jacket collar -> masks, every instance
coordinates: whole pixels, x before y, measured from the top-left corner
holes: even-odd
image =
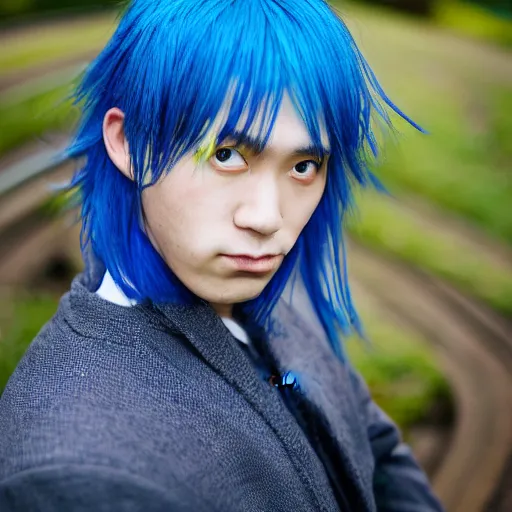
[[[185,336],[205,362],[213,368],[217,373],[240,393],[250,405],[259,413],[282,443],[304,484],[309,491],[313,503],[316,503],[315,510],[334,510],[334,499],[326,477],[323,486],[319,486],[318,480],[313,478],[313,474],[325,476],[321,463],[304,434],[278,395],[277,389],[262,380],[261,376],[215,312],[208,304],[200,303],[193,305],[162,305],[153,307],[170,330]],[[317,467],[313,473],[311,464]]]
[[[324,451],[346,485],[353,487],[358,498],[358,510],[374,510],[372,487],[372,459],[367,438],[366,425],[362,424],[360,417],[360,408],[353,391],[349,368],[336,357],[321,330],[310,327],[293,308],[281,300],[276,308],[273,320],[273,333],[266,342],[266,347],[281,373],[289,371],[299,376],[300,387],[306,399],[318,414],[329,438]],[[303,478],[318,499],[324,499],[304,469],[304,458],[319,460],[311,452],[311,447],[299,426],[280,398],[276,389],[263,380],[210,306],[203,303],[192,306],[165,305],[156,307],[169,327],[185,336],[198,353],[258,411],[282,441]],[[306,298],[302,296],[297,299],[304,307],[309,307]]]
[[[265,420],[282,442],[312,495],[317,500],[319,511],[334,498],[324,489],[317,489],[318,482],[313,482],[302,461],[307,460],[318,466],[320,462],[297,423],[278,395],[277,389],[263,381],[254,366],[209,304],[151,306],[143,305],[127,308],[103,301],[93,293],[100,285],[105,269],[95,258],[92,264],[86,264],[86,271],[73,282],[70,301],[77,306],[73,308],[82,328],[90,324],[90,332],[84,334],[94,336],[98,324],[84,321],[89,311],[97,323],[99,317],[110,323],[115,319],[120,331],[140,332],[142,321],[158,326],[163,322],[168,330],[186,338],[203,360],[240,393]],[[345,474],[363,500],[361,510],[374,510],[372,487],[372,460],[367,438],[366,425],[361,423],[359,406],[356,402],[348,366],[339,361],[328,344],[323,330],[315,320],[311,305],[302,287],[294,287],[294,309],[282,298],[275,309],[273,317],[273,333],[267,341],[266,347],[280,372],[291,371],[300,376],[300,387],[306,398],[321,417],[334,441],[330,448],[330,455],[344,466]],[[105,315],[97,315],[97,307],[105,309]]]
[[[293,308],[283,300],[278,303],[275,313],[274,334],[269,341],[269,348],[273,355],[281,372],[291,371],[298,376],[301,391],[317,415],[323,427],[322,436],[323,451],[328,464],[334,468],[340,478],[345,475],[347,487],[352,485],[359,500],[356,510],[372,510],[376,507],[373,498],[373,459],[368,440],[367,426],[362,422],[361,407],[354,392],[351,370],[348,364],[340,361],[331,347],[319,323],[305,322],[298,310],[307,312],[306,316],[310,315],[312,308],[305,293],[295,293],[294,302],[299,308]]]

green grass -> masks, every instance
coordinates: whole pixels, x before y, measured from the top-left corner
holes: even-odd
[[[402,193],[412,192],[424,196],[444,209],[465,217],[491,234],[512,244],[512,116],[508,115],[512,108],[512,60],[507,52],[490,46],[459,38],[424,21],[414,20],[385,11],[351,6],[346,13],[347,22],[367,59],[374,69],[385,90],[396,104],[430,133],[424,136],[402,121],[394,119],[399,135],[394,139],[386,138],[378,174],[393,192]]]
[[[512,46],[512,21],[509,19],[501,18],[480,6],[467,2],[451,0],[441,0],[436,3],[434,16],[436,21],[439,25],[450,29],[458,33],[488,42],[495,43],[508,47]]]
[[[512,144],[512,121],[506,113],[512,110],[512,95],[500,88],[484,99],[480,111],[478,105],[473,105],[476,116],[482,116],[481,120],[475,119],[473,125],[468,117],[472,115],[450,98],[446,97],[422,106],[428,114],[418,114],[415,118],[428,120],[424,124],[430,133],[426,135],[406,129],[403,122],[397,122],[398,127],[403,129],[404,135],[386,145],[381,165],[376,169],[377,174],[394,193],[412,193],[424,196],[445,210],[454,212],[470,220],[493,236],[512,244]],[[476,126],[480,121],[483,125],[477,130]],[[415,107],[420,110],[419,99]]]
[[[384,252],[430,272],[456,285],[462,290],[487,303],[495,309],[507,315],[512,315],[512,274],[508,269],[499,267],[482,252],[470,249],[458,242],[448,234],[437,230],[433,225],[429,230],[393,205],[393,200],[388,197],[368,192],[361,197],[358,202],[359,208],[357,216],[350,221],[348,226],[352,237],[376,251]]]
[[[24,293],[9,294],[3,292],[0,301],[0,394],[3,389],[9,377],[31,341],[37,334],[43,325],[56,311],[58,299],[52,296],[43,294],[39,295],[31,295]]]
[[[19,37],[7,39],[0,53],[0,77],[32,67],[47,64],[51,66],[52,62],[90,52],[99,51],[114,29],[114,14],[108,14],[79,20],[75,19],[68,25],[63,23],[35,28],[29,37],[22,31]],[[38,94],[36,90],[33,96],[26,100],[10,104],[0,96],[0,155],[40,136],[48,131],[68,131],[77,119],[77,112],[70,110],[70,102],[66,100],[71,90],[71,84],[64,84],[53,89]]]
[[[348,356],[355,367],[363,376],[369,387],[375,401],[400,427],[407,439],[409,427],[425,420],[433,407],[441,402],[449,401],[450,388],[439,367],[434,355],[424,339],[393,324],[372,312],[371,316],[363,313],[363,318],[372,343],[368,345],[356,339],[348,339],[347,344]]]
[[[0,53],[0,76],[19,71],[34,66],[49,64],[53,61],[72,57],[85,52],[100,50],[113,31],[113,15],[104,15],[85,18],[81,21],[75,20],[68,26],[63,23],[39,29],[34,29],[33,33],[24,33],[19,37],[9,39]]]

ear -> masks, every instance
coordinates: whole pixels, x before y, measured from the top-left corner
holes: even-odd
[[[129,179],[133,180],[133,175],[130,160],[129,146],[124,133],[124,114],[120,109],[115,107],[106,112],[103,122],[103,138],[106,150],[109,157],[116,167]]]

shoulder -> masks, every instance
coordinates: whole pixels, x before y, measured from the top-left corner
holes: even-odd
[[[180,408],[172,405],[185,402],[183,382],[188,378],[184,368],[189,368],[190,377],[201,370],[199,360],[195,360],[179,341],[168,333],[153,331],[150,324],[140,325],[140,334],[126,332],[121,336],[108,333],[93,338],[75,330],[61,310],[66,307],[61,305],[56,315],[42,330],[30,346],[11,378],[0,400],[0,451],[3,459],[0,465],[0,479],[12,474],[32,468],[56,464],[99,464],[121,469],[128,466],[136,470],[142,465],[149,463],[143,453],[159,451],[156,445],[164,439],[165,425],[172,414],[175,418],[182,413]],[[159,337],[163,337],[160,345],[166,344],[167,353],[158,350]]]
[[[152,333],[150,325],[139,324],[139,332],[122,331],[114,318],[110,327],[105,329],[107,322],[103,319],[98,319],[98,333],[94,332],[95,321],[84,322],[92,331],[78,330],[66,313],[67,299],[65,295],[55,316],[44,326],[28,348],[10,379],[2,396],[2,407],[9,403],[13,405],[29,407],[34,413],[47,407],[49,403],[57,399],[63,402],[68,398],[85,401],[91,393],[95,393],[95,403],[101,403],[116,389],[125,393],[140,393],[145,388],[143,384],[147,377],[160,370],[162,366],[172,370],[163,357],[146,342],[146,338],[157,338],[160,333]],[[123,374],[123,386],[119,386],[119,374]],[[144,372],[137,370],[144,368]],[[106,402],[105,406],[112,405]]]

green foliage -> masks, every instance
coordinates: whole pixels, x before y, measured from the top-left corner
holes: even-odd
[[[383,139],[383,152],[376,172],[389,189],[397,195],[410,193],[425,197],[448,212],[452,211],[474,223],[484,230],[508,243],[512,243],[512,176],[511,159],[512,117],[508,114],[512,107],[512,70],[507,54],[493,47],[460,40],[426,23],[392,15],[354,8],[349,17],[354,33],[387,93],[409,115],[427,131],[427,135],[417,132],[403,121],[395,118],[397,133],[394,140]],[[364,20],[364,34],[359,25]]]
[[[442,26],[464,35],[510,47],[512,44],[512,19],[504,17],[512,15],[512,9],[510,6],[506,7],[503,2],[490,2],[488,1],[472,2],[457,0],[438,0],[435,5],[435,13],[434,17],[437,23]],[[502,13],[502,17],[497,15]]]
[[[358,0],[373,5],[388,7],[411,14],[422,16],[429,16],[432,14],[435,0]]]
[[[31,15],[39,15],[47,13],[56,13],[63,10],[69,11],[71,9],[87,10],[112,7],[116,7],[122,2],[119,0],[81,0],[78,2],[75,0],[3,0],[0,4],[0,21],[24,18]]]
[[[404,13],[425,17],[433,21],[438,25],[449,29],[462,35],[510,47],[512,43],[512,6],[508,0],[353,0],[357,3],[368,4],[372,6],[391,8]]]
[[[415,266],[423,268],[457,286],[462,290],[478,298],[507,315],[512,315],[512,274],[509,269],[500,267],[483,252],[479,252],[455,239],[447,233],[432,227],[428,228],[393,204],[393,200],[381,195],[366,193],[359,199],[360,214],[356,219],[352,219],[348,226],[352,237],[376,251],[386,253],[399,258]]]
[[[35,96],[30,99],[14,105],[7,105],[0,103],[0,155],[51,130],[66,130],[78,119],[78,113],[71,106],[71,101],[65,99],[70,90],[70,86],[62,86],[52,91]]]
[[[378,174],[394,193],[404,193],[411,192],[426,197],[448,211],[452,210],[463,217],[468,218],[484,230],[508,243],[512,243],[512,175],[508,169],[511,159],[510,138],[512,134],[512,121],[506,113],[512,104],[512,97],[506,89],[496,88],[479,97],[470,98],[469,86],[462,100],[454,96],[440,97],[428,104],[420,105],[424,100],[418,99],[413,109],[423,113],[415,117],[423,118],[430,133],[426,135],[414,133],[402,125],[405,135],[399,143],[387,145],[384,161],[377,170]],[[430,91],[423,89],[425,99],[430,97]]]
[[[30,12],[34,8],[35,0],[3,0],[2,4],[0,4],[0,20],[3,16],[8,17],[15,17],[25,13]]]
[[[409,427],[425,420],[433,407],[440,402],[449,402],[450,389],[448,384],[438,367],[438,363],[425,341],[421,337],[395,325],[372,313],[368,315],[363,313],[364,321],[372,341],[371,345],[365,344],[354,338],[347,341],[347,350],[350,360],[365,379],[376,402],[400,426],[406,437]]]
[[[76,189],[70,190],[60,191],[53,194],[39,207],[39,212],[41,216],[46,218],[55,219],[60,217],[74,208],[78,203],[77,195],[80,192]]]

